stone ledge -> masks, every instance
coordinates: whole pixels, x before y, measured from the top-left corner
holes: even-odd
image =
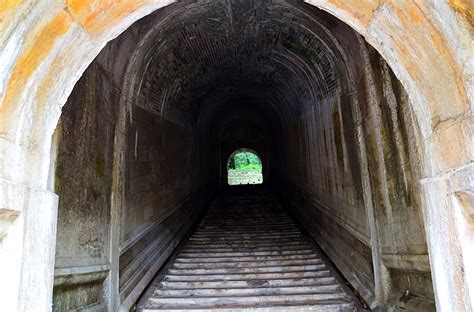
[[[413,270],[423,272],[430,272],[430,264],[428,255],[404,254],[382,254],[381,256],[384,263],[387,267],[392,268],[404,270]]]
[[[55,269],[54,274],[55,275],[54,284],[55,287],[60,286],[83,284],[104,280],[108,276],[110,269],[110,265],[104,264],[105,265],[88,266],[65,268],[59,268]]]

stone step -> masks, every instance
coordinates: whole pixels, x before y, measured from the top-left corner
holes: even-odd
[[[305,241],[304,237],[302,233],[289,233],[283,232],[265,233],[261,233],[233,234],[227,233],[229,234],[206,234],[194,235],[191,237],[190,243],[199,243],[218,242],[225,243],[231,241],[245,242],[246,241],[254,242],[269,241]],[[226,235],[220,237],[216,239],[216,235]]]
[[[184,307],[203,308],[221,306],[225,306],[229,307],[234,306],[240,307],[247,306],[257,306],[264,304],[294,303],[299,304],[316,304],[320,302],[345,302],[349,301],[347,295],[341,292],[337,292],[335,293],[317,293],[290,295],[275,296],[271,295],[267,296],[242,296],[236,297],[232,296],[226,297],[179,297],[175,298],[161,297],[151,297],[149,301],[149,305],[156,308],[170,308],[177,309]]]
[[[161,283],[160,287],[164,289],[186,289],[209,288],[209,289],[216,288],[244,288],[275,287],[298,286],[308,286],[327,285],[338,284],[334,277],[319,277],[315,278],[309,277],[308,278],[288,279],[253,280],[243,281],[238,280],[236,281],[213,281],[191,282],[181,282],[165,281]]]
[[[194,235],[190,237],[190,243],[200,243],[216,242],[220,241],[224,242],[233,241],[243,242],[247,241],[251,242],[274,241],[292,241],[294,242],[300,240],[304,241],[301,233],[287,233],[281,232],[283,233],[261,234],[255,234],[227,235],[223,237],[219,237],[216,239],[215,235]]]
[[[224,237],[236,237],[249,236],[253,237],[261,235],[269,236],[278,235],[294,235],[298,234],[301,235],[301,231],[294,229],[282,230],[274,230],[262,229],[248,230],[244,232],[237,230],[197,230],[192,236],[196,236],[215,237],[215,235],[227,235]]]
[[[162,298],[169,297],[173,298],[182,297],[221,297],[254,296],[266,296],[308,294],[314,293],[321,294],[325,294],[334,293],[343,294],[339,285],[322,285],[300,286],[276,287],[262,287],[257,289],[251,288],[226,288],[204,289],[159,289],[154,292],[154,298]]]
[[[176,263],[194,263],[199,262],[214,263],[237,262],[255,261],[286,260],[292,260],[311,259],[317,257],[316,253],[311,252],[306,254],[301,254],[293,255],[295,254],[283,255],[279,254],[275,255],[265,256],[241,256],[219,257],[181,257],[175,260]]]
[[[240,213],[230,213],[232,212],[224,213],[226,212],[212,215],[208,215],[205,220],[202,221],[203,223],[216,221],[229,222],[230,224],[231,218],[238,217],[240,222],[244,223],[248,221],[253,222],[256,220],[261,219],[267,222],[276,221],[274,220],[281,221],[287,221],[291,220],[286,213],[269,212],[263,213],[262,212],[258,213],[252,212],[250,217],[248,212]]]
[[[209,224],[199,225],[207,229],[220,229],[224,230],[228,229],[237,230],[242,230],[265,229],[273,229],[277,230],[282,229],[295,229],[295,226],[290,223],[278,224],[269,224],[265,223],[265,224],[260,223],[250,224],[235,224],[230,223],[226,224]]]
[[[240,242],[236,240],[207,242],[194,241],[187,244],[187,248],[202,248],[206,247],[210,249],[227,248],[243,248],[264,247],[277,246],[300,245],[305,245],[309,244],[305,241],[293,241],[285,239],[279,239],[274,241],[270,240],[252,241],[244,240],[240,241]]]
[[[195,258],[200,257],[229,257],[236,256],[240,257],[253,256],[263,256],[282,255],[286,255],[309,254],[313,254],[313,250],[306,248],[307,249],[295,250],[290,250],[268,251],[259,251],[237,252],[230,252],[216,253],[210,252],[198,253],[184,252],[180,255],[183,257],[191,257]]]
[[[305,243],[295,244],[276,245],[252,246],[233,247],[227,248],[215,248],[192,246],[188,246],[183,250],[183,254],[186,253],[196,252],[199,253],[207,252],[212,253],[222,253],[235,252],[256,251],[256,252],[260,251],[264,252],[271,251],[283,251],[304,250],[310,248],[309,244]]]
[[[227,261],[223,263],[208,263],[204,262],[192,263],[187,263],[175,262],[171,268],[184,269],[206,269],[213,268],[217,269],[232,268],[248,268],[265,267],[280,266],[284,267],[294,265],[314,265],[323,263],[321,259],[317,258],[309,258],[311,259],[293,260],[271,260],[249,261],[245,261],[235,262]]]
[[[310,265],[298,265],[278,266],[256,267],[248,267],[226,268],[220,268],[198,269],[190,269],[178,268],[174,267],[169,270],[169,274],[178,275],[206,275],[229,274],[258,273],[294,272],[309,271],[314,271],[323,270],[327,267],[323,264],[312,264]]]
[[[318,303],[306,304],[289,303],[288,305],[281,304],[275,305],[269,304],[265,306],[261,305],[258,307],[232,307],[228,308],[219,306],[212,306],[204,308],[188,307],[165,309],[167,308],[158,308],[148,307],[140,311],[147,312],[157,311],[166,312],[207,312],[211,311],[228,312],[350,312],[357,311],[354,307],[352,303],[342,303],[338,302],[330,303],[326,303],[316,302]]]
[[[334,277],[318,253],[281,207],[268,195],[267,201],[255,196],[248,198],[235,197],[215,204],[190,238],[148,300],[148,306],[141,311],[316,311],[355,311],[350,297]]]
[[[284,279],[293,279],[313,277],[325,277],[330,276],[330,272],[327,270],[320,270],[318,271],[307,271],[289,272],[269,273],[265,273],[227,274],[217,274],[197,275],[191,274],[187,275],[181,274],[172,274],[170,273],[166,275],[165,280],[168,281],[214,281],[218,280],[225,281],[252,280]]]

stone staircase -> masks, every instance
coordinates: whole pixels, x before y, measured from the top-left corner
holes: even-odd
[[[276,200],[266,193],[259,193],[252,195],[229,195],[215,202],[206,215],[151,296],[139,310],[144,311],[338,311],[357,311],[350,295],[345,292],[316,250],[314,246],[296,226]]]

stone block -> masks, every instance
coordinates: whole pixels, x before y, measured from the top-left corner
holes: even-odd
[[[468,148],[467,148],[463,129],[459,119],[454,120],[450,120],[440,123],[436,128],[432,140],[433,147],[431,156],[435,162],[437,171],[442,172],[459,167],[467,163],[469,160]]]

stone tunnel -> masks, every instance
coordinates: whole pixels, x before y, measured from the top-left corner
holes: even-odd
[[[375,6],[368,2],[273,0],[184,0],[171,3],[139,1],[94,3],[66,0],[66,9],[56,9],[55,5],[7,4],[3,21],[0,7],[0,65],[7,69],[0,82],[0,143],[1,167],[0,231],[1,289],[5,311],[85,311],[226,310],[251,309],[258,311],[472,311],[474,296],[472,141],[472,6],[454,1],[441,5],[382,2]],[[228,186],[228,157],[241,148],[251,150],[261,157],[263,184],[254,186]],[[17,31],[11,25],[21,18],[25,26]],[[452,42],[445,38],[452,29]]]

